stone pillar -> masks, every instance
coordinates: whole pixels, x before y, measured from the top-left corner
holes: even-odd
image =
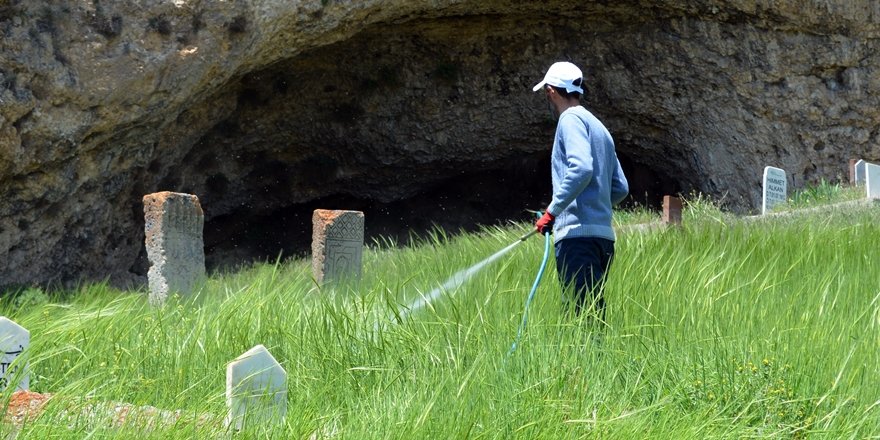
[[[226,374],[226,397],[228,412],[225,422],[235,430],[240,430],[246,425],[252,426],[259,423],[277,423],[282,421],[286,415],[287,405],[287,373],[263,345],[257,345],[228,364]]]
[[[852,186],[856,184],[856,164],[858,161],[858,159],[850,159],[849,162],[849,182]]]
[[[197,196],[170,192],[159,192],[143,196],[145,219],[145,242],[150,265],[148,276],[150,291],[149,299],[152,304],[162,304],[169,295],[176,293],[184,295],[189,294],[205,276],[205,262],[203,238],[204,215]]]
[[[680,198],[672,196],[666,195],[663,198],[663,204],[662,223],[666,225],[680,226],[682,222],[682,202]]]
[[[29,390],[29,373],[27,365],[23,366],[16,364],[12,366],[16,359],[28,348],[29,342],[29,331],[6,317],[0,317],[0,350],[2,350],[0,362],[0,392],[6,390],[10,385],[10,380],[18,379],[15,390]],[[19,369],[23,369],[19,375]]]
[[[319,210],[313,212],[312,262],[313,274],[317,283],[324,283],[329,281],[356,280],[360,278],[361,272],[364,237],[364,213],[357,211],[331,210]]]

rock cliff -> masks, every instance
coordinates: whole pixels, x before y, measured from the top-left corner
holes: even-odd
[[[747,211],[758,203],[762,167],[772,165],[787,169],[792,186],[842,176],[848,157],[879,159],[880,3],[870,0],[617,0],[524,2],[520,1],[392,0],[173,0],[56,2],[45,0],[0,0],[0,277],[0,287],[110,278],[114,283],[142,282],[146,272],[141,197],[165,189],[198,195],[205,210],[208,264],[215,265],[306,249],[312,208],[365,209],[369,233],[394,235],[399,229],[427,227],[433,222],[454,227],[515,217],[546,202],[549,186],[546,158],[554,125],[542,96],[530,91],[550,62],[565,59],[579,63],[586,77],[585,105],[602,119],[613,134],[637,201],[652,203],[662,193],[699,191],[723,198],[732,207]]]

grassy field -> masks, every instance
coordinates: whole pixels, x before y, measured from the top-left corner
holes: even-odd
[[[117,292],[103,285],[85,286],[63,301],[43,298],[38,291],[3,300],[0,312],[32,331],[29,353],[32,391],[55,393],[43,413],[20,428],[2,424],[5,433],[17,429],[17,438],[215,438],[231,435],[223,429],[225,364],[256,344],[264,344],[288,371],[288,414],[284,424],[241,432],[241,438],[622,438],[866,438],[880,436],[880,207],[851,208],[758,221],[740,220],[698,197],[686,206],[684,228],[626,231],[627,225],[651,217],[643,212],[618,216],[617,255],[607,285],[608,327],[598,334],[588,322],[563,316],[553,257],[531,308],[528,325],[516,351],[507,357],[543,252],[543,239],[534,236],[457,289],[398,323],[386,317],[459,272],[516,240],[530,225],[487,229],[478,234],[450,236],[437,232],[414,246],[399,248],[375,245],[366,250],[361,284],[336,290],[315,288],[307,260],[259,265],[235,273],[211,277],[196,298],[155,309],[147,305],[144,292]],[[101,402],[121,402],[183,412],[174,424],[149,423],[136,412],[120,427],[80,409]],[[837,191],[821,199],[849,198]]]

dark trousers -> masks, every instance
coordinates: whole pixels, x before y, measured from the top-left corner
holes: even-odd
[[[603,295],[603,290],[607,272],[612,262],[614,253],[614,242],[606,239],[593,237],[578,237],[559,240],[556,244],[555,251],[558,275],[563,288],[563,300],[570,312],[573,304],[575,314],[579,315],[585,310],[593,309],[597,318],[604,323],[605,319],[605,303]]]

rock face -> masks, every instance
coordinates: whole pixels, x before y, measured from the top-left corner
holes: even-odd
[[[729,205],[742,210],[757,207],[762,167],[769,164],[787,170],[793,186],[844,175],[849,157],[880,160],[880,71],[880,3],[872,0],[671,0],[660,6],[649,0],[520,2],[511,0],[361,0],[97,1],[0,0],[0,286],[107,279],[117,283],[143,282],[146,271],[141,196],[162,190],[197,194],[205,210],[205,236],[209,266],[308,247],[310,213],[315,207],[365,211],[368,235],[435,223],[457,226],[523,215],[523,208],[540,208],[549,195],[546,157],[554,126],[543,97],[530,91],[552,61],[568,59],[580,65],[586,77],[585,105],[604,121],[614,136],[637,201],[652,202],[664,193],[699,191],[724,198]]]

